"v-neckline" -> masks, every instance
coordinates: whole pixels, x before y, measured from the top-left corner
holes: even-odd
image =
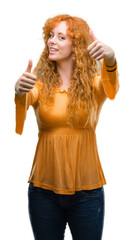
[[[64,93],[68,93],[68,90],[59,88],[54,89],[56,90],[56,92]]]

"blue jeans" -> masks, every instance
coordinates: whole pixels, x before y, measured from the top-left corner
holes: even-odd
[[[57,194],[50,190],[44,189],[37,187],[33,186],[33,184],[29,182],[28,193],[28,208],[30,220],[35,240],[63,240],[66,226],[67,222],[68,223],[72,236],[73,240],[102,240],[102,235],[104,219],[104,187],[98,188],[99,189],[77,191],[72,195],[67,195]]]

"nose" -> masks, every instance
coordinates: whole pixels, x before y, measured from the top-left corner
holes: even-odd
[[[54,36],[54,37],[49,39],[49,41],[52,45],[52,43],[56,43],[56,36]]]

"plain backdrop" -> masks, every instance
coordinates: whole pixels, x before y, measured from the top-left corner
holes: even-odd
[[[1,112],[0,122],[1,149],[0,166],[0,218],[1,222],[0,239],[5,240],[11,239],[18,240],[32,240],[33,236],[28,215],[28,202],[27,197],[28,179],[31,169],[38,137],[38,130],[33,108],[29,107],[22,136],[15,133],[15,117],[14,86],[16,81],[25,70],[29,59],[33,59],[33,66],[34,68],[44,47],[44,43],[42,37],[42,28],[48,18],[61,14],[68,14],[82,18],[87,21],[89,25],[98,39],[113,48],[116,54],[118,65],[120,84],[119,92],[114,100],[107,99],[103,106],[100,116],[99,122],[96,130],[98,149],[103,170],[108,184],[104,186],[105,194],[105,217],[103,235],[103,240],[130,239],[134,239],[133,223],[134,209],[134,169],[133,165],[134,159],[134,110],[133,106],[134,100],[134,79],[133,75],[134,47],[133,22],[134,24],[133,5],[133,1],[119,1],[115,0],[111,1],[106,0],[82,1],[75,0],[71,1],[55,0],[47,1],[43,0],[33,1],[35,0],[11,1],[6,0],[0,3],[0,65],[1,69],[0,74],[1,89],[0,96],[0,108]],[[65,239],[71,240],[72,238],[68,224],[65,233]]]

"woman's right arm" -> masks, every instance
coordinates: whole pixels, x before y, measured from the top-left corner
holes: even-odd
[[[16,130],[15,128],[16,133],[21,135],[22,134],[27,111],[30,105],[33,105],[38,99],[38,95],[39,91],[41,88],[41,83],[37,81],[36,80],[37,77],[33,74],[31,72],[32,65],[32,61],[30,59],[26,70],[17,81],[15,85],[15,95],[16,113]]]

